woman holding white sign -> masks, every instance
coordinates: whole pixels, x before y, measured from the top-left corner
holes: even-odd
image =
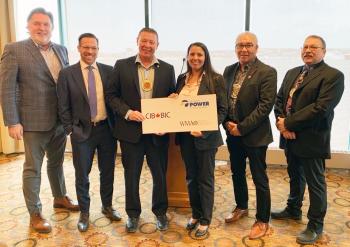
[[[176,143],[180,145],[181,154],[186,167],[186,179],[188,188],[190,203],[192,210],[192,216],[185,228],[192,231],[197,227],[195,234],[196,237],[201,237],[206,235],[211,221],[214,201],[214,180],[215,156],[218,147],[222,145],[223,141],[219,129],[214,131],[196,131],[177,133],[176,138]],[[176,93],[169,96],[172,97],[177,97],[177,95],[192,97],[198,95],[215,94],[217,103],[218,126],[224,120],[227,112],[227,107],[226,90],[223,77],[214,71],[212,67],[208,50],[204,43],[197,42],[192,44],[188,47],[187,54],[187,71],[179,76],[177,80]]]

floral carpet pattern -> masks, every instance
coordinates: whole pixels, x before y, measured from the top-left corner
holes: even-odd
[[[249,216],[231,224],[226,224],[223,219],[234,208],[233,190],[230,169],[226,162],[217,162],[225,165],[216,165],[215,176],[215,198],[213,218],[208,235],[201,239],[196,239],[193,232],[186,231],[184,227],[191,214],[189,208],[169,208],[167,215],[170,221],[169,229],[163,233],[156,230],[155,218],[151,211],[151,200],[152,180],[148,167],[144,165],[140,185],[140,192],[143,210],[141,216],[139,227],[136,233],[128,234],[125,230],[126,215],[124,209],[125,203],[123,169],[119,156],[116,161],[113,205],[122,214],[123,218],[121,222],[110,222],[101,212],[101,205],[99,193],[99,173],[96,165],[93,166],[90,176],[91,207],[90,212],[90,229],[85,233],[80,233],[76,226],[80,214],[62,209],[53,209],[51,191],[46,174],[45,163],[42,170],[41,198],[43,205],[43,214],[50,221],[53,228],[52,232],[48,234],[40,234],[33,231],[29,228],[29,218],[22,194],[22,167],[24,156],[20,155],[0,156],[0,246],[59,246],[74,247],[113,246],[122,247],[126,246],[137,247],[179,247],[186,246],[195,247],[266,246],[276,247],[301,246],[295,242],[296,235],[305,228],[307,221],[308,193],[305,193],[305,197],[303,209],[303,217],[301,221],[285,220],[271,220],[271,228],[268,235],[260,239],[254,240],[249,240],[248,235],[255,218],[255,189],[248,168],[247,172],[249,191]],[[326,175],[328,187],[328,210],[325,221],[325,227],[323,237],[313,246],[345,247],[350,245],[350,170],[331,169],[327,171]],[[272,199],[272,209],[279,209],[284,208],[289,190],[288,177],[285,166],[270,166],[268,170]],[[71,155],[67,153],[65,157],[64,167],[67,188],[70,196],[75,198],[74,178],[75,179]]]

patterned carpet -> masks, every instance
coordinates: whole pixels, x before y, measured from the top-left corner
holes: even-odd
[[[76,227],[79,214],[52,208],[52,200],[50,187],[47,179],[45,165],[42,170],[43,171],[41,191],[41,198],[44,206],[43,213],[52,222],[53,230],[50,234],[39,234],[30,230],[28,213],[24,203],[21,186],[23,155],[0,156],[0,246],[103,246],[169,247],[190,246],[197,247],[220,246],[269,246],[273,247],[298,246],[295,241],[295,237],[298,232],[304,229],[307,222],[306,214],[309,200],[305,200],[302,221],[298,222],[293,221],[271,220],[272,229],[268,236],[253,241],[248,239],[249,229],[254,222],[255,208],[255,192],[250,173],[247,174],[250,191],[249,216],[234,224],[224,224],[224,218],[233,206],[233,189],[228,165],[218,165],[215,172],[216,177],[214,217],[210,229],[210,233],[205,239],[195,239],[194,234],[186,231],[184,227],[190,215],[190,209],[171,208],[167,211],[170,222],[169,230],[165,232],[156,231],[155,219],[150,209],[152,181],[148,168],[144,166],[141,181],[140,190],[143,210],[138,231],[133,234],[127,234],[124,227],[126,216],[124,209],[124,193],[123,170],[119,157],[116,163],[114,205],[122,214],[123,218],[122,222],[112,223],[100,212],[99,184],[98,169],[94,165],[90,176],[92,201],[90,215],[91,224],[88,232],[80,233]],[[328,211],[325,222],[325,233],[322,238],[315,246],[337,246],[341,247],[350,246],[350,170],[327,170],[328,192]],[[272,209],[285,207],[285,202],[288,195],[288,178],[285,167],[270,167],[268,171],[272,195]],[[66,154],[64,166],[69,196],[75,197],[74,180],[74,170],[70,154]]]

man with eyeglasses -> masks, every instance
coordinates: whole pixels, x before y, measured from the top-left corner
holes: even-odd
[[[290,179],[290,192],[287,203],[287,207],[280,211],[270,213],[272,219],[287,219],[302,220],[302,204],[306,182],[308,186],[310,204],[307,216],[309,220],[306,229],[298,235],[296,241],[300,244],[313,244],[319,239],[323,231],[325,217],[327,206],[327,196],[325,176],[325,159],[330,159],[330,138],[332,122],[334,115],[334,109],[340,100],[344,89],[344,76],[342,72],[326,64],[323,60],[326,52],[326,43],[322,37],[315,35],[310,35],[305,40],[300,55],[305,64],[292,69],[287,72],[278,93],[274,109],[277,127],[280,132],[280,148],[284,149],[288,165],[287,169]]]
[[[237,205],[234,209],[225,219],[226,223],[235,222],[248,215],[248,190],[246,178],[246,159],[248,158],[252,176],[256,189],[256,220],[251,229],[249,236],[250,239],[256,239],[266,235],[269,229],[269,223],[271,203],[270,191],[268,177],[266,171],[266,155],[267,147],[273,140],[269,115],[273,107],[276,95],[277,85],[277,73],[275,69],[263,63],[257,58],[258,42],[256,35],[250,32],[245,32],[238,35],[235,49],[238,60],[238,62],[225,68],[224,75],[223,75],[227,84],[229,108],[227,117],[223,124],[227,135],[227,146],[230,154],[230,158],[235,200]]]
[[[105,92],[109,82],[108,79],[112,71],[112,66],[96,62],[99,49],[99,42],[96,36],[91,33],[84,33],[79,36],[79,42],[78,49],[81,58],[79,62],[62,70],[59,75],[57,87],[59,102],[59,115],[65,129],[66,134],[70,136],[73,154],[73,163],[75,170],[75,185],[81,213],[77,226],[80,232],[84,232],[88,230],[89,224],[89,213],[90,205],[89,186],[90,188],[89,175],[92,167],[94,155],[96,150],[98,155],[98,165],[100,177],[100,195],[102,203],[102,213],[108,218],[113,221],[120,221],[122,216],[112,207],[112,203],[115,163],[117,147],[117,141],[113,136],[112,130],[114,127],[114,115],[112,111],[105,102],[104,98]]]
[[[67,195],[63,170],[64,153],[66,144],[66,136],[57,114],[57,100],[56,82],[60,70],[68,65],[68,56],[66,47],[51,42],[53,26],[53,17],[51,13],[42,8],[36,8],[31,11],[27,19],[27,28],[29,32],[30,38],[6,45],[2,54],[0,66],[1,102],[5,124],[8,128],[9,136],[16,140],[24,139],[25,161],[23,167],[23,192],[26,205],[30,215],[30,226],[38,232],[43,233],[51,232],[51,225],[42,214],[42,204],[40,200],[41,170],[45,154],[47,158],[47,173],[54,199],[52,204],[56,208],[64,208],[74,211],[79,211],[79,206],[70,199]]]

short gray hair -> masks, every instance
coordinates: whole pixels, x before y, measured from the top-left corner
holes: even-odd
[[[250,36],[252,38],[253,42],[257,43],[255,44],[258,45],[258,40],[257,36],[253,33],[249,31],[246,31],[241,33],[237,36],[236,41],[236,43],[238,39],[243,36]]]
[[[317,35],[309,35],[306,39],[312,38],[319,39],[321,42],[324,49],[326,49],[326,42],[325,41],[321,36]]]
[[[33,15],[36,14],[41,14],[45,15],[49,17],[52,25],[53,27],[53,16],[51,12],[47,11],[43,8],[42,7],[38,7],[38,8],[33,9],[30,13],[27,18],[27,22],[29,22]]]

